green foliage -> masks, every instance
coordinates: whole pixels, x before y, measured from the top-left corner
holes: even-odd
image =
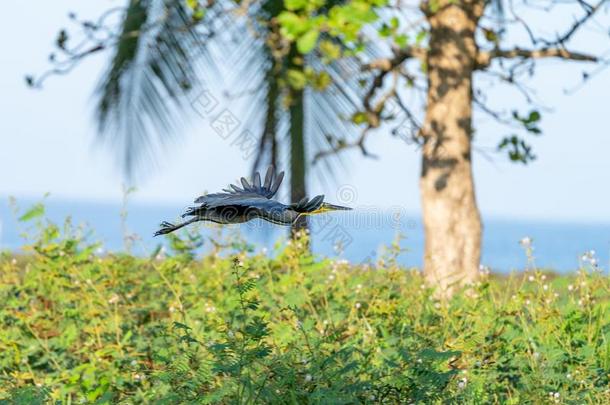
[[[328,37],[336,39],[346,47],[354,49],[362,49],[362,44],[359,36],[364,26],[377,22],[379,18],[376,11],[387,4],[387,0],[353,0],[340,2],[319,0],[315,1],[284,0],[285,10],[279,14],[277,19],[280,24],[282,37],[290,41],[295,41],[300,54],[308,54],[316,48],[320,34],[324,33]],[[404,46],[406,37],[398,32],[399,21],[396,17],[390,21],[390,25],[384,24],[379,28],[379,32],[382,37],[388,37],[401,38]],[[337,59],[341,56],[334,51],[332,59]],[[322,53],[328,58],[329,54],[322,49]]]
[[[508,154],[509,159],[514,162],[520,162],[526,164],[532,161],[536,158],[532,151],[532,147],[523,139],[515,135],[511,135],[502,139],[498,146],[498,150],[502,151],[506,150]]]
[[[435,300],[417,271],[400,268],[394,260],[400,249],[396,245],[374,265],[358,266],[312,257],[305,248],[307,241],[293,241],[279,247],[273,259],[257,253],[239,241],[226,243],[199,260],[192,253],[201,241],[172,239],[173,253],[166,257],[137,258],[126,255],[95,256],[95,247],[68,226],[62,228],[49,223],[39,230],[30,255],[15,257],[5,254],[0,257],[0,403],[34,404],[51,402],[68,403],[344,403],[609,403],[610,343],[609,278],[594,269],[582,269],[572,276],[556,277],[536,270],[503,278],[483,276],[483,280],[446,303]]]
[[[526,140],[516,135],[511,135],[502,139],[498,146],[498,150],[503,151],[507,151],[509,159],[514,162],[518,162],[526,164],[536,159],[536,157],[532,151],[532,146],[526,142]],[[526,116],[520,116],[517,111],[513,111],[512,118],[523,127],[527,134],[540,135],[542,132],[538,125],[541,119],[541,115],[537,110],[533,110]]]

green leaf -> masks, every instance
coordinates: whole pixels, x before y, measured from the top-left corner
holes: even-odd
[[[17,219],[21,222],[26,222],[35,218],[42,216],[45,212],[45,208],[43,204],[41,203],[37,203],[32,207],[25,213],[20,217]]]
[[[294,69],[291,69],[287,71],[287,79],[291,87],[298,90],[303,89],[306,85],[306,77],[304,73],[302,71]]]
[[[320,42],[319,50],[328,58],[328,59],[333,60],[340,58],[341,54],[341,50],[340,46],[332,42],[327,40],[324,40]]]
[[[408,42],[408,36],[405,34],[399,34],[401,35],[397,35],[394,39],[396,43],[400,48],[404,48],[407,46]]]
[[[286,8],[287,9],[293,11],[300,10],[306,8],[307,4],[307,0],[284,0],[284,4]]]
[[[277,19],[281,26],[282,35],[288,39],[293,40],[301,35],[305,31],[307,30],[306,21],[302,18],[292,12],[285,11],[278,15]]]
[[[187,325],[184,324],[176,321],[173,324],[173,328],[176,329],[182,329],[186,331],[193,329]]]
[[[534,110],[532,111],[531,111],[527,120],[530,123],[536,122],[540,120],[541,119],[541,115],[538,111]]]
[[[307,32],[297,40],[297,47],[298,51],[302,54],[307,54],[312,51],[315,47],[319,36],[319,31],[316,29],[312,29]]]

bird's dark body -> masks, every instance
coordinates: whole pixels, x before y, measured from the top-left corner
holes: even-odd
[[[244,223],[256,218],[260,218],[279,225],[291,225],[296,218],[298,213],[288,210],[288,206],[278,202],[270,201],[268,202],[264,201],[256,202],[257,204],[252,206],[234,205],[229,204],[210,208],[203,206],[190,208],[182,217],[194,217],[202,221],[208,221],[220,224],[233,224]],[[275,203],[272,207],[269,202]],[[257,207],[256,205],[261,205],[264,207]]]
[[[320,195],[309,200],[305,198],[294,204],[287,205],[272,199],[278,190],[284,175],[282,171],[277,177],[272,167],[267,170],[264,183],[261,183],[260,173],[256,173],[251,184],[244,178],[241,179],[241,188],[234,185],[220,193],[209,194],[198,197],[195,201],[196,206],[189,207],[181,217],[190,219],[178,224],[163,222],[160,230],[156,232],[155,236],[169,233],[189,224],[199,221],[207,221],[222,224],[234,224],[243,223],[256,218],[262,219],[275,224],[284,225],[291,225],[301,215],[305,215],[327,211],[338,210],[348,210],[349,208],[332,205],[323,202],[324,196]]]

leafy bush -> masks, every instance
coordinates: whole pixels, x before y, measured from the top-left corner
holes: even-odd
[[[610,350],[609,279],[594,268],[582,269],[573,276],[558,277],[535,270],[507,277],[483,276],[482,281],[447,302],[436,301],[417,271],[398,267],[395,258],[397,246],[375,265],[359,266],[313,257],[306,251],[307,238],[280,246],[271,259],[239,240],[231,240],[199,260],[193,253],[203,241],[193,236],[171,239],[172,254],[154,253],[151,258],[96,253],[97,245],[88,243],[85,233],[39,221],[41,227],[30,248],[31,254],[16,257],[6,253],[0,258],[0,403],[29,404],[53,402],[66,403],[346,403],[610,403]],[[26,220],[34,220],[44,211],[31,214]]]

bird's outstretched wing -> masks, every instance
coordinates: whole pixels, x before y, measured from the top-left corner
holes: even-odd
[[[276,177],[274,168],[270,166],[267,171],[264,183],[261,185],[261,177],[259,172],[256,172],[251,184],[242,176],[241,183],[242,188],[232,184],[221,193],[214,193],[201,196],[196,199],[193,203],[207,205],[222,200],[232,200],[236,197],[263,197],[269,199],[273,197],[277,192],[282,182],[284,176],[284,172],[280,172]]]
[[[251,185],[243,176],[241,179],[241,187],[233,185],[219,193],[212,193],[198,197],[194,202],[201,205],[193,207],[189,207],[182,216],[182,217],[199,215],[209,209],[228,206],[254,206],[266,207],[272,198],[277,192],[280,186],[284,176],[284,172],[280,172],[277,176],[274,169],[271,165],[267,171],[264,183],[261,183],[261,178],[260,173],[256,172]]]

